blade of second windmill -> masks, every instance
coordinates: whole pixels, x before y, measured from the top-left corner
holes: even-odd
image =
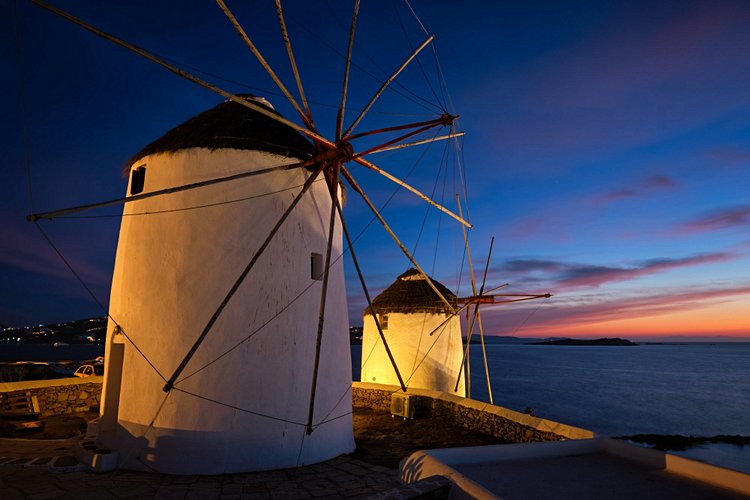
[[[462,230],[470,273],[471,282],[472,288],[472,293],[475,297],[477,294],[475,277],[468,240],[468,236],[466,228],[463,224],[462,226]],[[456,192],[456,200],[460,217],[463,218],[463,212],[460,200],[459,194]]]
[[[480,310],[479,306],[477,305],[476,313],[480,336],[482,350],[484,361],[486,380],[488,389],[489,399],[490,404],[494,404],[490,378],[488,362],[485,343],[483,327]]]

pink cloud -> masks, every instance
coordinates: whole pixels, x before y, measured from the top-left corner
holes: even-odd
[[[711,158],[723,164],[735,166],[750,162],[750,149],[742,147],[726,147],[722,148],[718,148],[713,150],[709,153]]]
[[[632,297],[624,297],[620,296],[604,299],[599,295],[591,296],[580,296],[565,298],[559,296],[544,302],[542,307],[532,304],[524,307],[508,308],[487,308],[482,312],[485,323],[485,329],[496,334],[514,334],[506,329],[509,325],[515,327],[525,322],[524,335],[543,334],[547,331],[589,323],[623,320],[701,309],[745,296],[750,297],[750,286],[738,286],[716,289],[700,289],[684,292],[670,290],[646,296]]]
[[[656,174],[658,175],[653,175],[642,181],[642,186],[647,189],[669,189],[677,187],[678,183],[672,178],[661,174]]]
[[[644,276],[679,268],[723,262],[739,258],[734,253],[714,253],[692,256],[676,259],[652,259],[633,266],[609,266],[586,264],[577,264],[551,260],[523,259],[509,260],[497,271],[524,276],[524,285],[546,283],[555,290],[567,290],[579,288],[596,288],[608,283],[613,283],[632,280]]]
[[[0,230],[4,237],[0,241],[0,263],[22,270],[53,278],[68,281],[76,281],[76,279],[60,258],[37,231],[30,222],[26,225],[10,224],[6,221],[2,221],[3,226]],[[109,284],[111,277],[111,270],[105,270],[63,250],[65,258],[88,285],[100,286]]]
[[[696,218],[681,225],[682,231],[698,233],[707,232],[736,227],[746,226],[750,225],[750,205],[739,205],[708,212]]]
[[[630,198],[646,196],[658,190],[672,189],[678,186],[678,183],[672,178],[662,174],[656,174],[640,180],[634,183],[630,186],[626,186],[597,195],[592,202],[595,205],[602,205]]]

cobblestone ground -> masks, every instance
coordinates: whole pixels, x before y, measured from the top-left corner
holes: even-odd
[[[400,486],[397,467],[401,459],[420,449],[497,444],[505,440],[445,424],[419,420],[407,421],[392,418],[389,412],[355,408],[353,419],[357,450],[352,454],[306,467],[274,471],[210,476],[177,476],[127,471],[95,473],[86,470],[74,457],[86,419],[60,416],[48,418],[44,433],[37,435],[46,439],[0,438],[0,500],[23,499],[79,499],[94,500],[114,498],[207,499],[277,499],[324,498],[365,498],[373,496],[390,499],[419,496],[408,488],[394,489]],[[51,439],[64,436],[68,439]]]
[[[179,499],[290,499],[321,498],[362,498],[378,494],[399,486],[397,470],[372,464],[347,456],[342,456],[326,462],[306,467],[274,471],[208,476],[180,476],[124,471],[97,474],[83,470],[72,454],[78,439],[49,441],[10,439],[0,439],[0,500],[29,499],[84,499],[88,500],[134,498]]]

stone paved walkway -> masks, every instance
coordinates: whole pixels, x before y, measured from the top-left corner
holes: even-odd
[[[22,439],[0,439],[0,500],[29,499],[83,499],[87,500],[133,498],[180,499],[253,499],[364,498],[381,493],[399,486],[397,470],[369,463],[347,456],[342,456],[322,463],[300,468],[273,471],[209,476],[174,476],[159,474],[120,471],[98,474],[84,470],[71,454],[80,438],[49,441]]]

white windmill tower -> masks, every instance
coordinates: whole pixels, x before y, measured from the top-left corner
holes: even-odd
[[[425,278],[416,269],[409,269],[401,275],[372,301],[373,309],[365,309],[363,317],[361,381],[392,385],[399,385],[399,380],[390,363],[387,348],[389,348],[397,366],[408,372],[408,387],[432,390],[465,396],[465,386],[453,387],[461,368],[463,347],[461,333],[460,317],[442,301],[426,282]],[[456,306],[456,296],[441,283],[431,280],[451,305]],[[376,323],[376,315],[387,343],[381,341]]]
[[[217,0],[224,13],[298,113],[301,125],[284,118],[263,102],[227,92],[143,50],[39,0],[32,2],[197,84],[214,91],[229,101],[181,125],[140,152],[128,167],[131,177],[126,198],[29,216],[30,220],[49,219],[88,209],[125,204],[109,313],[107,362],[99,444],[110,447],[117,466],[183,474],[210,474],[289,467],[323,460],[353,450],[350,412],[351,382],[342,265],[342,232],[366,296],[370,300],[341,208],[340,177],[364,202],[441,301],[453,307],[398,239],[345,164],[351,161],[379,173],[465,225],[469,223],[363,157],[369,154],[453,138],[463,134],[452,133],[407,143],[407,139],[434,128],[453,125],[454,117],[446,113],[429,120],[356,133],[354,129],[393,80],[434,38],[430,35],[383,83],[348,128],[344,128],[346,97],[359,1],[355,2],[345,67],[343,90],[333,139],[326,139],[314,125],[297,70],[280,3],[276,2],[282,33],[300,95],[301,106],[278,79],[224,3]],[[391,133],[384,143],[355,150],[353,140]]]
[[[130,195],[276,167],[277,171],[126,204],[121,227],[110,302],[109,338],[99,440],[108,448],[120,451],[126,467],[137,467],[139,461],[164,472],[213,473],[285,467],[327,459],[354,450],[351,420],[340,416],[350,413],[351,366],[340,361],[349,355],[343,261],[339,259],[328,269],[327,320],[324,326],[318,368],[324,381],[317,389],[313,421],[319,423],[300,449],[307,412],[316,338],[308,326],[319,310],[332,201],[327,182],[313,182],[314,169],[297,166],[315,156],[314,147],[294,130],[230,100],[185,122],[145,148],[131,160],[129,191]],[[244,268],[249,271],[219,315],[212,318],[213,306]],[[185,356],[196,342],[195,329],[211,322],[213,326],[189,360]],[[334,224],[331,251],[334,259],[342,254],[341,223]],[[184,367],[167,398],[163,376],[174,373],[185,359]],[[249,336],[256,337],[216,363],[210,363]],[[131,456],[123,450],[151,449],[146,457],[140,451]],[[131,342],[116,331],[120,327],[129,334]],[[285,215],[287,220],[274,231],[274,225]],[[278,170],[287,163],[297,167]],[[183,457],[196,454],[188,463]]]

